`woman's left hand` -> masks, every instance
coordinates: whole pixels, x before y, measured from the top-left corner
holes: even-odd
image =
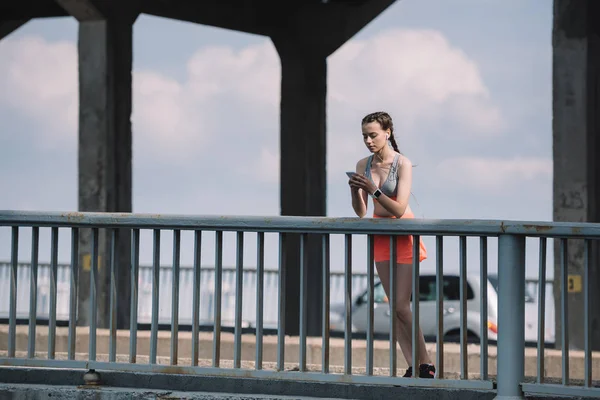
[[[349,185],[354,188],[365,190],[368,194],[372,194],[377,188],[365,175],[354,174],[349,181]]]

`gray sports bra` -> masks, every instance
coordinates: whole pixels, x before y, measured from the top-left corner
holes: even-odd
[[[380,189],[386,196],[391,197],[395,197],[397,188],[398,176],[398,166],[399,154],[396,154],[387,177],[385,181],[381,184]],[[371,166],[373,155],[370,155],[367,163],[365,173],[366,177],[374,183],[371,173]]]

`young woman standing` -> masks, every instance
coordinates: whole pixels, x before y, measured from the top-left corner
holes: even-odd
[[[399,152],[395,138],[392,118],[386,112],[377,112],[365,116],[362,121],[362,134],[364,143],[372,154],[358,161],[355,174],[350,177],[349,184],[351,189],[352,205],[355,212],[361,218],[367,214],[368,195],[373,198],[373,218],[415,218],[409,204],[412,180],[412,165],[410,160]],[[396,283],[396,324],[397,340],[409,367],[404,377],[412,377],[412,312],[410,308],[410,301],[412,289],[412,277],[413,239],[412,235],[397,236]],[[377,272],[388,298],[390,298],[390,237],[385,235],[374,235],[374,259]],[[428,354],[422,332],[419,327],[419,355],[420,359],[418,376],[422,378],[434,378],[435,368]],[[425,246],[421,241],[419,257],[420,261],[426,259],[427,253]]]

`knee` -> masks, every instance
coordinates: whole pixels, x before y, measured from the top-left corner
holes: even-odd
[[[396,315],[398,319],[402,322],[412,322],[412,314],[411,310],[409,306],[405,306],[401,307],[397,307],[396,311]]]

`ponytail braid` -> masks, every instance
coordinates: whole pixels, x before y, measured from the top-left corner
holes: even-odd
[[[392,127],[391,132],[389,138],[389,140],[391,144],[393,149],[397,152],[401,154],[401,153],[398,148],[393,132],[393,128]]]

